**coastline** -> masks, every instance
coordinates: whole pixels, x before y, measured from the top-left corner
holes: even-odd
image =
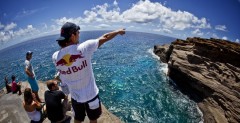
[[[168,65],[169,64],[165,63],[161,62],[160,64],[164,65],[164,68],[160,69],[160,71],[164,72],[165,76],[166,74],[166,78],[169,82],[169,78],[170,79],[168,75],[167,75],[169,70]],[[204,116],[202,111],[201,111],[199,106],[198,103],[193,100],[196,104],[196,106],[197,110],[201,117],[201,121],[198,123],[204,123]],[[148,50],[148,51],[153,57],[154,58],[160,61],[161,57],[160,59],[160,56],[159,56],[154,53],[154,49],[152,48]],[[175,82],[173,81],[172,81],[174,84],[174,86],[177,86]]]
[[[204,123],[205,122],[226,123],[230,122],[234,123],[240,121],[239,112],[240,114],[240,97],[239,93],[240,81],[240,65],[238,61],[240,61],[240,44],[239,44],[225,40],[211,38],[207,39],[196,37],[192,38],[188,38],[185,40],[178,39],[174,41],[169,45],[154,45],[154,53],[160,57],[160,62],[167,63],[169,70],[168,75],[177,85],[182,93],[186,95],[195,102],[197,103],[199,108],[203,114]]]

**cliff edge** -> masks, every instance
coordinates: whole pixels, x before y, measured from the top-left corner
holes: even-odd
[[[0,93],[0,123],[10,123],[8,122],[15,123],[29,123],[30,121],[30,120],[27,115],[27,114],[22,105],[23,98],[23,94],[19,96],[18,94],[11,94],[13,93],[3,94],[6,93],[5,87]],[[108,111],[102,103],[102,114],[100,118],[98,119],[98,123],[121,123],[120,119]],[[47,88],[46,84],[42,82],[38,82],[39,86],[39,94],[40,98],[44,99],[44,93],[47,89]],[[69,123],[73,123],[74,121],[73,109],[70,110],[72,111],[69,111],[68,110],[67,115],[71,116],[71,121],[69,121]],[[22,84],[21,91],[22,89],[22,93],[26,87],[30,87],[31,86],[27,83],[29,82],[23,82]],[[89,123],[89,120],[86,116],[85,119],[83,123]],[[43,122],[44,123],[50,123],[50,122],[47,117]],[[69,95],[69,99],[70,101],[70,97]]]
[[[226,122],[235,123],[240,122],[240,44],[232,42],[226,40],[214,39],[206,39],[200,38],[194,37],[196,38],[187,38],[186,40],[182,40],[178,39],[169,45],[158,45],[154,46],[154,53],[159,56],[161,61],[168,64],[169,71],[168,72],[168,76],[176,83],[179,88],[183,93],[188,95],[191,99],[198,103],[199,107],[203,113],[204,121],[206,123],[228,123]]]

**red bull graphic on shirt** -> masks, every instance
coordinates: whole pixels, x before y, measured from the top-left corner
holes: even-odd
[[[58,61],[56,63],[57,66],[60,66],[58,65],[63,66],[71,66],[73,62],[74,62],[78,59],[84,58],[81,53],[79,54],[73,55],[67,54],[62,57],[64,58],[62,58]]]
[[[77,59],[81,59],[84,58],[81,53],[80,54],[76,54],[72,55],[68,54],[64,55],[61,59],[56,62],[56,65],[57,67],[64,66],[68,67],[67,70],[63,71],[65,70],[61,70],[59,69],[60,74],[70,74],[80,71],[84,68],[87,67],[87,62],[88,61],[84,60],[80,63],[80,66],[70,66],[75,62],[76,62]]]

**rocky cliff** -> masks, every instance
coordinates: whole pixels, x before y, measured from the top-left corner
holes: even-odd
[[[240,44],[224,40],[216,39],[190,38],[185,39],[187,40],[182,40],[178,39],[170,44],[171,45],[154,46],[154,53],[159,56],[161,61],[168,64],[169,71],[168,75],[177,85],[182,92],[186,94],[197,103],[203,113],[205,123],[227,123],[225,122],[235,123],[240,122]]]
[[[18,94],[13,94],[11,93],[5,94],[6,92],[5,87],[4,89],[0,91],[0,123],[29,123],[30,121],[30,120],[27,115],[27,114],[22,105],[23,98],[23,94],[19,96]],[[104,105],[102,105],[102,114],[100,118],[98,119],[98,123],[121,123],[120,119],[111,113],[106,109]],[[39,90],[39,94],[40,98],[44,99],[44,93],[47,89],[47,87],[44,82],[40,82],[38,83],[40,88]],[[73,109],[70,110],[72,111],[68,111],[67,114],[68,115],[72,117],[72,118],[69,122],[69,123],[73,123],[74,121]],[[26,87],[30,87],[28,83],[29,82],[23,82],[22,84],[21,91],[22,89],[22,93]],[[89,120],[86,116],[85,119],[83,123],[89,123]],[[43,122],[44,123],[50,123],[50,122],[47,117]],[[69,95],[69,99],[70,101],[70,97]]]

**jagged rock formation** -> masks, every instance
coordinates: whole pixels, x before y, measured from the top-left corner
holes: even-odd
[[[19,96],[18,94],[11,94],[13,93],[3,94],[6,93],[5,87],[4,89],[0,91],[0,123],[29,123],[30,121],[30,120],[27,115],[27,114],[22,105],[23,98],[23,94]],[[103,110],[101,117],[98,119],[98,123],[121,123],[120,119],[111,113],[106,109],[104,105],[102,105],[102,112]],[[40,88],[39,90],[39,94],[40,98],[44,99],[44,93],[47,89],[47,87],[44,82],[40,82],[38,83]],[[23,82],[22,84],[21,91],[22,89],[22,93],[26,87],[30,87],[28,83],[29,82]],[[69,122],[74,123],[74,116],[72,111],[68,111],[67,114],[68,115],[72,117],[71,121]],[[89,120],[86,116],[85,119],[83,123],[89,123]],[[42,122],[45,123],[50,123],[50,122],[47,118]],[[70,96],[69,99],[70,101]]]
[[[169,45],[158,46],[154,46],[154,53],[159,56],[161,61],[168,64],[169,71],[168,75],[178,86],[182,92],[186,94],[197,103],[203,113],[204,117],[204,122],[209,123],[227,123],[225,122],[235,123],[240,122],[240,44],[224,40],[216,39],[190,38],[185,39],[187,40],[182,40],[178,39]]]

